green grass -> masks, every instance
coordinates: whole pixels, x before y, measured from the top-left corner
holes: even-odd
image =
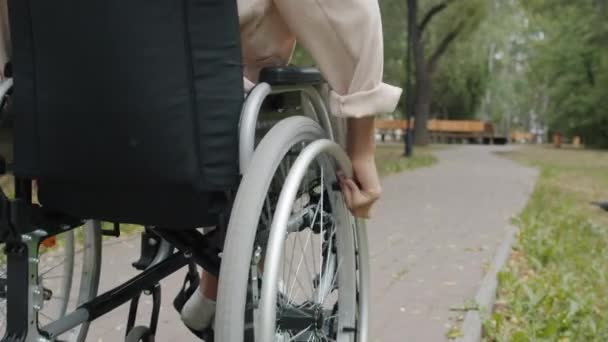
[[[608,152],[593,151],[557,150],[549,148],[526,148],[508,155],[515,160],[540,168],[541,173],[535,190],[523,212],[515,221],[520,229],[518,239],[508,264],[499,275],[499,291],[494,311],[484,322],[484,341],[608,341],[608,214],[590,205],[590,201],[608,198]]]
[[[403,158],[403,145],[399,144],[380,144],[377,146],[376,159],[378,170],[381,176],[385,176],[392,173],[397,173],[418,168],[431,166],[437,162],[437,158],[432,153],[432,151],[437,149],[437,147],[415,147],[413,155],[411,158]]]

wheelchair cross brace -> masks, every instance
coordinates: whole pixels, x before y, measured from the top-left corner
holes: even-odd
[[[95,320],[132,299],[131,311],[136,311],[135,307],[142,292],[152,288],[155,305],[153,306],[160,308],[160,288],[158,284],[161,280],[174,273],[183,267],[188,264],[188,259],[181,253],[176,253],[160,263],[155,265],[121,285],[109,291],[82,305],[73,312],[62,319],[41,328],[42,332],[50,339],[54,338],[83,322]],[[155,330],[158,318],[158,311],[153,309],[151,325],[150,328]],[[133,318],[129,317],[129,326],[134,325],[134,315]]]

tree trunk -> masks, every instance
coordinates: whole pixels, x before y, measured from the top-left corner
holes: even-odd
[[[416,34],[413,38],[413,51],[415,67],[415,76],[416,81],[415,85],[414,114],[415,119],[414,128],[414,144],[417,146],[425,146],[429,144],[429,136],[427,127],[427,123],[429,115],[431,98],[431,75],[428,69],[427,62],[424,55],[424,51],[423,42],[421,41],[420,32],[416,32]]]
[[[447,34],[439,44],[432,55],[427,59],[425,58],[423,37],[422,36],[427,26],[436,15],[444,10],[451,1],[444,1],[430,8],[419,25],[417,20],[418,0],[408,0],[408,21],[414,25],[410,39],[415,68],[416,81],[415,88],[414,115],[415,119],[414,130],[414,141],[415,145],[420,146],[428,145],[430,141],[427,127],[427,123],[430,112],[432,93],[432,77],[437,65],[439,59],[445,52],[448,46],[456,37],[464,25],[461,23],[452,31]]]
[[[428,73],[424,72],[424,74],[417,78],[416,88],[415,117],[415,145],[420,146],[424,146],[428,145],[430,141],[427,126],[428,118],[429,120],[431,101],[431,78]]]

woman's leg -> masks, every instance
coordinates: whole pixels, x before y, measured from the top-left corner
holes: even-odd
[[[213,275],[203,270],[201,274],[201,284],[200,289],[204,297],[214,301],[217,299],[217,294],[218,278]]]
[[[197,331],[201,331],[211,326],[215,312],[217,293],[218,278],[213,275],[203,270],[201,275],[199,291],[196,291],[188,300],[182,309],[181,316],[183,322],[190,328]]]

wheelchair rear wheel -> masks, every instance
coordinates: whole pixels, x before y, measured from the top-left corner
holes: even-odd
[[[336,170],[349,167],[347,158],[338,146],[328,140],[321,140],[325,135],[321,128],[310,119],[297,117],[284,120],[272,129],[260,144],[242,182],[234,206],[222,259],[218,303],[216,331],[220,341],[365,341],[367,328],[366,250],[360,251],[361,247],[366,247],[364,231],[357,220],[351,216],[336,185]],[[247,242],[250,229],[255,233]],[[332,154],[338,155],[338,164]]]
[[[42,294],[41,298],[47,305],[40,309],[39,314],[41,323],[55,320],[65,315],[68,304],[68,295],[71,291],[74,263],[74,232],[70,231],[54,237],[43,240],[40,246],[40,253],[38,266],[40,270],[39,279],[42,289]],[[2,318],[0,321],[0,329],[3,333],[6,328],[6,293],[7,271],[6,260],[4,254],[0,266],[0,280],[3,289],[0,294],[0,311]]]
[[[65,316],[68,311],[95,297],[99,280],[99,274],[101,258],[101,242],[100,223],[95,221],[89,221],[82,227],[42,240],[38,247],[38,257],[32,260],[34,265],[38,267],[38,276],[33,278],[35,283],[31,284],[34,289],[32,307],[40,327],[53,322]],[[10,276],[6,271],[6,260],[2,254],[3,259],[0,263],[0,283],[2,287],[0,291],[0,333],[4,333],[6,326],[6,279]],[[61,336],[61,340],[76,342],[84,341],[88,330],[88,323],[84,323]]]

